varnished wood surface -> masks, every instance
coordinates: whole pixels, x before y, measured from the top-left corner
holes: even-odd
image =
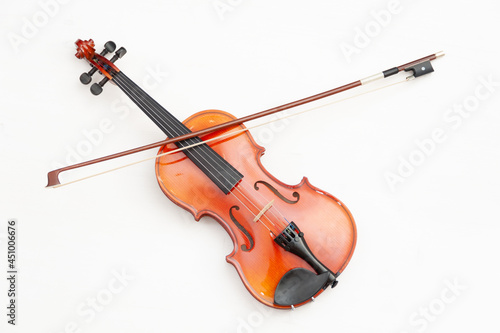
[[[318,259],[324,263],[334,274],[342,272],[352,256],[356,241],[356,229],[353,218],[346,206],[333,196],[313,186],[304,178],[299,184],[292,186],[283,183],[265,170],[259,159],[265,150],[257,145],[249,133],[245,131],[209,145],[242,173],[244,178],[229,195],[225,195],[181,152],[176,153],[158,158],[156,162],[156,172],[159,184],[164,193],[176,204],[192,213],[196,221],[206,215],[211,216],[228,232],[234,244],[234,249],[226,258],[236,269],[248,291],[257,299],[268,306],[279,307],[273,304],[274,291],[281,277],[288,271],[294,268],[301,267],[311,270],[313,269],[300,258],[284,250],[275,243],[267,227],[277,234],[286,226],[279,212],[289,221],[294,221],[304,233],[309,246]],[[189,129],[194,131],[232,120],[234,117],[224,111],[210,110],[197,113],[184,122]],[[257,181],[264,181],[270,184],[285,197],[297,203],[289,203],[282,200],[264,185],[258,185],[259,190],[255,190],[254,185]],[[273,199],[273,206],[261,219],[268,227],[259,222],[253,222],[255,215]],[[253,239],[253,247],[249,238],[231,219],[230,210],[235,218]],[[244,125],[240,125],[220,131],[224,133],[239,130]],[[174,143],[161,148],[160,153],[176,148]],[[201,138],[208,139],[221,133],[215,132]],[[295,191],[300,195],[298,201],[294,195]]]

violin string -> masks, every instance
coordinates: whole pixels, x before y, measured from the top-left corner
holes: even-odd
[[[107,170],[81,178],[52,186],[54,188],[65,186],[101,175],[115,171],[144,162],[184,150],[199,145],[219,140],[248,131],[249,130],[269,124],[278,120],[282,120],[327,106],[360,96],[398,84],[406,82],[408,80],[404,80],[387,85],[358,94],[324,104],[298,112],[252,126],[228,133],[222,134],[213,138],[205,140],[202,142],[193,144],[193,145],[175,149],[170,151],[153,156],[137,161]]]
[[[181,129],[174,124],[169,124],[164,113],[158,107],[152,104],[146,96],[142,96],[127,82],[126,77],[122,72],[123,78],[119,75],[115,75],[115,81],[122,90],[132,97],[136,97],[135,102],[141,104],[146,109],[157,117],[157,119],[161,118],[164,121],[165,125],[164,127],[162,123],[158,124],[164,130],[166,125],[176,136],[183,134]],[[199,158],[203,159],[204,163],[213,166],[211,162],[207,158],[212,160],[220,168],[220,164],[211,156],[207,154],[205,150],[194,147],[191,149],[193,156],[199,163],[203,163]],[[256,214],[235,195],[233,191],[229,191],[255,218]],[[259,208],[239,190],[238,185],[233,189],[238,192],[252,205],[260,212]],[[228,179],[220,172],[218,168],[214,168],[220,175],[223,178],[227,181]],[[186,143],[182,141],[178,143],[183,147],[190,148],[184,144]],[[267,220],[274,226],[275,224],[266,216]],[[207,169],[212,176],[215,176],[210,169]],[[270,231],[270,227],[266,225],[266,228]],[[261,218],[259,221],[265,225]],[[234,177],[230,173],[230,177]],[[232,179],[235,181],[238,179]]]
[[[137,164],[171,154],[206,143],[218,140],[245,132],[251,129],[266,125],[276,121],[281,120],[302,114],[311,111],[327,106],[373,92],[408,81],[408,78],[403,80],[370,90],[351,96],[337,100],[314,107],[275,119],[256,125],[228,133],[188,146],[184,146],[181,148],[176,149],[131,163],[107,170],[75,180],[53,186],[54,188],[67,185],[91,178]],[[119,79],[115,75],[114,81],[118,83]],[[273,206],[272,208],[278,211],[280,215],[282,215],[277,208]]]
[[[175,136],[178,136],[184,134],[181,128],[176,127],[175,123],[169,124],[169,123],[163,111],[156,106],[152,104],[148,98],[143,98],[146,96],[140,96],[129,84],[126,79],[122,79],[120,75],[116,75],[117,82],[125,87],[118,86],[123,89],[124,87],[129,88],[128,94],[135,95],[136,99],[135,102],[140,104],[150,112],[156,116],[156,119],[160,119],[164,122],[157,125],[165,132],[173,132]],[[201,164],[211,165],[210,161],[207,159],[211,159],[220,168],[222,167],[218,162],[214,160],[212,156],[208,155],[205,150],[196,148],[197,146],[190,150],[193,152],[195,160]],[[185,147],[189,146],[188,140],[178,142],[179,146]],[[220,174],[225,180],[227,180],[218,168],[213,169]],[[207,171],[213,176],[215,176],[209,168]],[[237,179],[233,177],[233,181],[237,181]],[[169,131],[164,127],[168,127]],[[124,77],[126,76],[122,73],[121,73]],[[226,188],[227,191],[231,189]]]
[[[276,215],[272,209],[276,206],[272,205],[256,220],[260,221],[262,217],[266,217],[269,221],[274,227],[278,228],[271,218],[267,217],[268,213],[273,215],[275,220],[279,225],[280,229],[278,235],[286,227],[288,223],[285,223],[286,219],[279,211],[278,214],[281,215],[281,218]],[[255,191],[249,191],[250,197],[251,195],[254,201],[250,201],[253,206],[258,210],[257,214],[254,214],[254,221],[260,213],[269,203],[268,201],[264,203],[258,199],[254,198],[256,193],[261,196],[265,199],[259,192],[254,190]],[[252,186],[243,179],[237,186],[237,188],[242,185],[242,189],[245,190],[245,186],[247,187]],[[239,188],[238,191],[239,193],[243,193]],[[258,206],[262,207],[260,210]],[[254,203],[256,200],[257,204]],[[244,196],[247,198],[247,195]]]
[[[53,186],[54,188],[63,186],[87,179],[124,168],[130,166],[170,154],[190,148],[195,147],[201,144],[223,139],[224,138],[242,133],[255,128],[269,124],[278,120],[282,120],[288,118],[305,113],[310,111],[337,103],[356,97],[379,90],[388,87],[401,83],[408,81],[404,80],[381,87],[364,92],[359,94],[334,101],[315,107],[311,108],[276,119],[271,120],[263,123],[228,133],[222,134],[218,136],[204,141],[180,148],[164,153],[156,155],[151,157],[118,167],[111,169],[75,180]]]
[[[374,89],[355,95],[338,100],[301,111],[284,117],[278,117],[278,119],[284,119],[293,116],[297,115],[317,109],[329,105],[343,101],[348,99],[360,96],[364,94],[372,92],[395,85],[401,83],[408,81],[409,77],[404,80],[400,81],[387,85]],[[288,221],[283,215],[276,207],[272,206],[270,212],[273,214],[277,221],[281,221],[282,228],[287,226]],[[238,192],[259,211],[259,208],[240,191],[239,186],[241,185],[242,187],[247,186],[245,179],[242,179],[235,189]],[[278,213],[278,214],[282,216],[283,220],[282,222],[274,213],[275,209]],[[220,167],[217,161],[216,161],[209,155],[207,156],[211,159]],[[210,163],[207,159],[201,156],[202,149],[199,155],[207,162]],[[261,126],[276,120],[272,120],[258,126]],[[250,211],[252,215],[256,216],[247,206],[246,208]],[[275,225],[269,217],[268,220],[271,224]],[[155,114],[163,115],[161,111]],[[262,203],[260,201],[259,204],[263,207]],[[223,178],[226,177],[220,173]],[[234,194],[233,191],[230,191],[231,194]],[[253,193],[257,191],[249,191]],[[239,198],[237,199],[243,204]],[[262,197],[262,194],[257,194]],[[249,129],[243,129],[246,131]],[[270,228],[266,226],[268,229]],[[178,133],[178,131],[175,132]]]

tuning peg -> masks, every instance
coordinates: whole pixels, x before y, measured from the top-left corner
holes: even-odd
[[[103,91],[103,86],[110,80],[106,77],[99,82],[100,83],[95,83],[91,86],[91,90],[90,88],[92,94],[97,96],[98,95]],[[121,58],[125,55],[127,51],[124,47],[120,47],[115,53],[115,55],[109,60],[113,63],[117,60]],[[82,80],[82,76],[83,76],[88,73],[83,73],[80,80],[83,82]],[[112,43],[113,42],[109,42],[105,44]],[[90,81],[90,76],[89,79]]]
[[[80,79],[81,83],[86,85],[90,83],[92,80],[92,76],[97,70],[94,66],[89,72],[81,74]],[[109,42],[105,43],[104,48],[99,55],[103,56],[114,51],[116,48],[116,44],[112,41],[107,41]]]
[[[97,96],[98,95],[103,91],[103,86],[110,80],[106,77],[99,82],[100,83],[95,83],[91,86],[91,90],[90,88],[92,94]]]
[[[90,89],[92,94],[97,96],[102,93],[103,87],[109,80],[106,76],[98,83],[94,83]],[[94,67],[87,73],[81,74],[80,79],[81,83],[85,84],[89,84],[92,79],[92,75],[98,70]],[[113,41],[108,41],[105,45],[104,50],[99,54],[104,57],[108,53],[112,52],[116,49],[116,45]],[[123,57],[127,52],[125,48],[121,47],[115,52],[113,57],[109,61],[113,63],[117,60]]]
[[[104,46],[105,47],[104,49],[101,53],[102,56],[106,55],[108,53],[114,52],[116,48],[116,44],[112,41],[108,41]]]
[[[127,51],[124,47],[120,47],[115,53],[115,55],[109,60],[114,63],[117,60],[123,57],[127,52]]]
[[[81,83],[86,85],[90,83],[92,79],[91,78],[92,74],[96,73],[95,72],[95,70],[93,67],[90,72],[89,70],[89,73],[82,73],[80,77],[80,79]]]
[[[100,84],[96,83],[94,83],[91,87],[90,89],[92,94],[96,96],[100,94],[103,90],[102,86]]]

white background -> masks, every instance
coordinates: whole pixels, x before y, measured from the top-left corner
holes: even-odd
[[[6,325],[7,283],[0,273],[1,332],[313,332],[444,332],[491,331],[498,328],[500,272],[498,268],[500,134],[499,1],[297,1],[230,0],[210,1],[42,1],[3,2],[1,13],[0,140],[0,268],[6,272],[6,220],[16,218],[19,224],[19,248],[18,325]],[[441,50],[447,55],[433,62],[435,73],[252,131],[257,141],[267,148],[263,162],[270,172],[287,184],[297,184],[304,175],[317,186],[337,196],[350,208],[358,226],[358,244],[352,259],[335,289],[326,291],[316,302],[292,311],[278,311],[263,306],[247,292],[233,267],[223,260],[233,247],[229,237],[217,223],[205,217],[199,223],[164,197],[156,182],[152,161],[59,189],[45,189],[47,171],[79,159],[86,160],[163,139],[163,134],[111,83],[95,98],[77,77],[90,67],[74,57],[74,40],[94,38],[99,52],[108,39],[129,50],[117,65],[181,120],[202,109],[222,109],[240,117],[342,85]],[[112,166],[116,162],[63,175],[64,181]],[[145,152],[126,161],[149,156],[154,152]],[[440,142],[430,143],[437,128]],[[405,72],[391,82],[404,79]],[[121,282],[115,276],[126,274]]]

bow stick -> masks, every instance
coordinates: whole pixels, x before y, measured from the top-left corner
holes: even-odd
[[[253,114],[211,127],[154,143],[91,160],[68,166],[48,172],[48,182],[47,187],[58,187],[64,185],[59,182],[59,174],[62,172],[117,158],[154,148],[200,136],[241,124],[253,120],[308,103],[352,89],[399,73],[400,71],[412,72],[411,78],[415,78],[429,73],[434,71],[430,62],[444,55],[445,54],[441,51],[396,67],[392,68],[342,86],[289,103]],[[190,148],[189,146],[184,149]]]

